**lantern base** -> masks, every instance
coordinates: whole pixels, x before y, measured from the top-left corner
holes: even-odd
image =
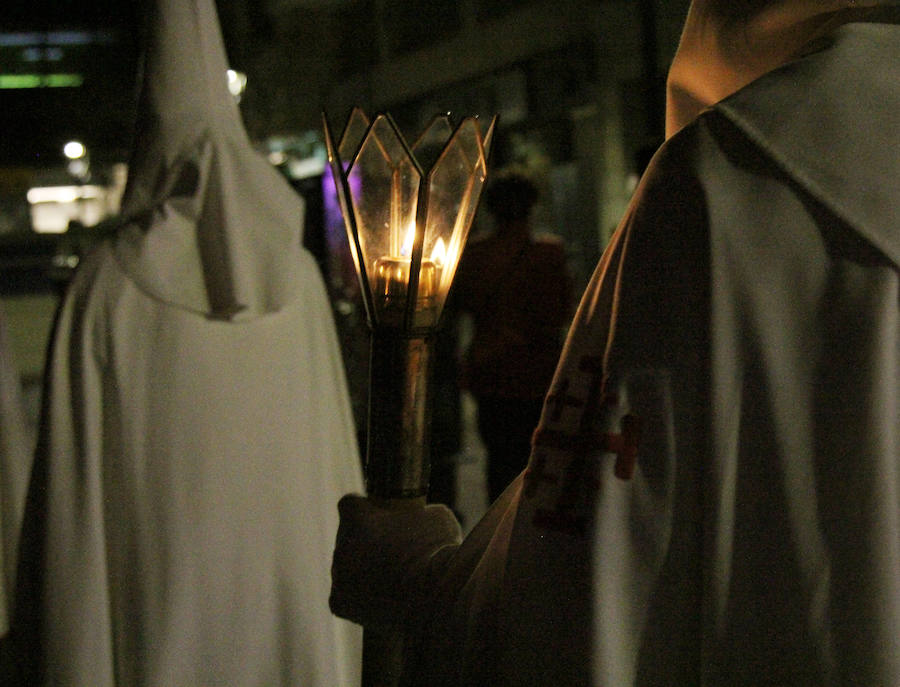
[[[367,493],[371,496],[384,499],[421,497],[427,494],[430,473],[429,445],[433,398],[430,379],[434,355],[434,334],[409,334],[402,331],[377,329],[372,332],[371,346],[368,433],[366,464],[366,479]]]

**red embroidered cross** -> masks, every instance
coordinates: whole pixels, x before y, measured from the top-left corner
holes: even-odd
[[[558,481],[558,476],[546,470],[547,457],[540,453],[537,453],[532,464],[526,468],[524,476],[524,495],[529,498],[533,497],[537,490],[540,482],[546,482],[555,485]]]
[[[567,394],[570,384],[570,380],[566,377],[558,385],[556,390],[551,394],[547,396],[546,403],[548,407],[551,411],[550,416],[550,420],[555,422],[560,420],[566,407],[581,407],[583,404],[583,400],[576,396]]]
[[[553,448],[577,455],[598,450],[605,453],[612,453],[616,455],[614,474],[621,479],[631,479],[634,471],[641,437],[641,423],[638,417],[627,413],[621,420],[621,433],[608,432],[594,436],[589,435],[569,434],[540,427],[534,432],[533,443],[536,448]],[[534,466],[528,469],[525,474],[533,480],[550,481],[544,469],[545,461],[542,456],[538,456]],[[532,484],[532,490],[536,488],[536,484]]]
[[[641,430],[641,422],[635,415],[627,414],[621,419],[621,434],[608,433],[603,436],[606,450],[617,455],[614,470],[615,476],[626,481],[633,477],[640,442]]]

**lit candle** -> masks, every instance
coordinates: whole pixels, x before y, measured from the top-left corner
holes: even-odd
[[[380,303],[383,321],[399,322],[405,310],[410,278],[412,243],[414,238],[414,226],[410,225],[398,256],[383,256],[376,259],[373,266],[375,282],[374,295]],[[438,238],[432,250],[430,259],[423,259],[421,263],[417,295],[416,310],[420,311],[434,306],[435,298],[439,284],[441,269],[446,259],[446,249],[442,239]]]
[[[438,238],[433,247],[431,255],[431,259],[434,263],[437,269],[441,269],[446,262],[447,256],[447,252],[443,238],[439,237]]]

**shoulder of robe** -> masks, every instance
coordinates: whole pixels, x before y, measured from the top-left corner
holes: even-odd
[[[900,85],[894,65],[900,64],[900,25],[888,21],[849,23],[834,31],[820,49],[769,73],[713,107],[805,191],[884,253],[894,264],[900,266],[900,193],[896,192],[900,169]],[[900,16],[900,7],[887,7],[883,9],[895,22]]]

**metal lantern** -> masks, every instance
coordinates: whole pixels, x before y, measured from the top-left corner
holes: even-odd
[[[324,127],[329,159],[372,334],[366,481],[369,495],[382,498],[424,497],[428,487],[428,437],[432,402],[429,386],[435,334],[487,175],[486,159],[497,118],[493,119],[483,135],[478,118],[467,117],[454,127],[448,115],[436,116],[413,145],[409,147],[389,114],[379,114],[371,122],[359,108],[353,110],[337,143],[325,118]]]

